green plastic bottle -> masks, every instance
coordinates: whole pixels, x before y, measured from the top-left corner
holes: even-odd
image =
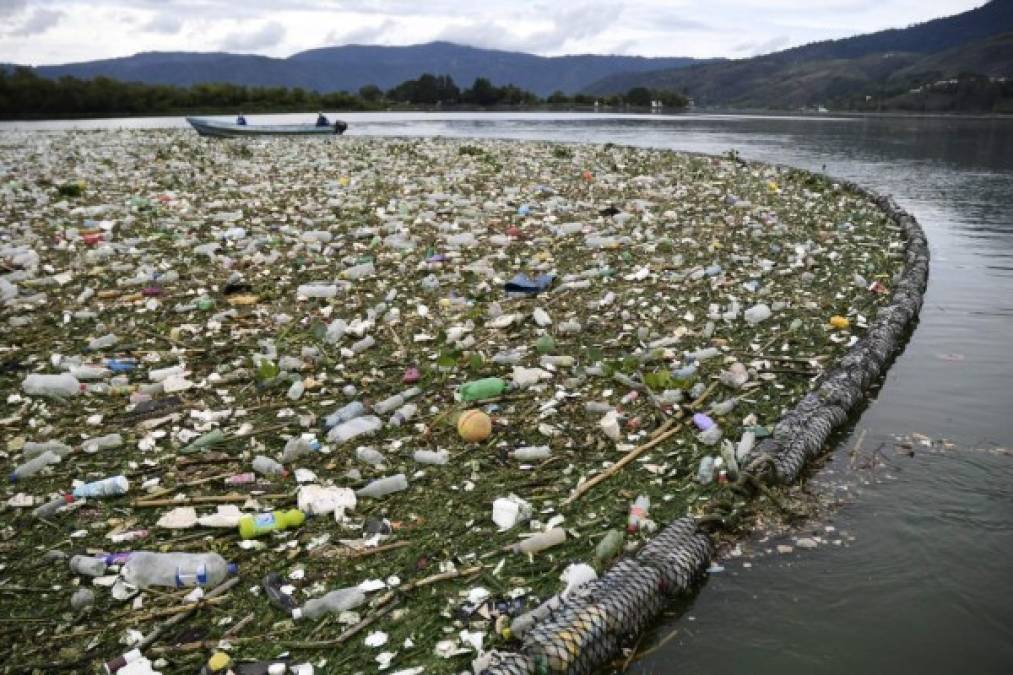
[[[506,391],[508,385],[506,381],[501,378],[495,377],[481,379],[466,383],[459,388],[460,397],[464,401],[472,401],[483,400],[498,397]]]
[[[271,532],[297,527],[303,524],[306,516],[303,512],[297,509],[285,511],[276,511],[268,513],[243,515],[240,519],[238,528],[241,539],[250,539],[262,536]]]
[[[180,450],[178,454],[189,454],[205,450],[224,441],[225,437],[224,432],[220,429],[216,429],[199,437]]]
[[[606,562],[612,559],[619,554],[623,544],[623,535],[618,529],[611,529],[599,543],[595,550],[595,558],[601,562]]]
[[[535,345],[536,350],[541,354],[546,354],[550,353],[555,349],[556,345],[555,341],[551,335],[546,334],[541,336],[536,340]]]

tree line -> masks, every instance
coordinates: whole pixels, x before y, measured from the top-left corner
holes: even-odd
[[[666,108],[677,109],[686,107],[687,99],[677,92],[649,90],[642,87],[632,89],[625,95],[594,97],[580,94],[571,96],[559,91],[543,99],[514,85],[496,86],[487,78],[477,77],[470,88],[460,89],[449,75],[424,74],[413,80],[408,80],[386,91],[372,84],[361,87],[356,94],[342,91],[323,93],[298,87],[251,87],[226,83],[200,83],[188,87],[120,81],[101,76],[86,80],[68,76],[53,80],[39,76],[29,68],[0,68],[0,116],[10,118],[61,116],[140,115],[196,112],[257,113],[299,111],[311,109],[357,111],[381,110],[393,107],[457,108],[522,107],[572,107],[593,106],[596,102],[605,107],[650,107],[653,101],[660,101]]]

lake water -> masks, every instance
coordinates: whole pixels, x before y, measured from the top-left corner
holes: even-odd
[[[790,540],[746,541],[747,555],[724,562],[725,572],[712,575],[691,604],[650,633],[642,646],[670,637],[629,669],[638,673],[929,673],[1013,673],[1013,450],[1013,375],[1013,119],[810,117],[774,117],[729,115],[469,114],[366,113],[339,115],[350,124],[348,135],[439,135],[618,143],[718,154],[734,149],[746,158],[824,171],[891,195],[923,223],[933,253],[928,292],[916,332],[889,372],[878,395],[842,438],[832,460],[813,477],[813,489],[841,502],[829,520],[809,526],[829,539],[842,538],[812,551],[751,556]],[[0,123],[0,130],[182,127],[182,117],[64,122]],[[852,468],[847,453],[864,430],[864,456],[882,446],[881,465],[875,469]],[[915,433],[953,444],[928,448],[916,443],[913,457],[894,452],[894,436]],[[312,121],[309,114],[253,117],[250,122]],[[822,530],[829,521],[837,532]]]

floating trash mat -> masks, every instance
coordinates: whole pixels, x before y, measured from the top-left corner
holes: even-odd
[[[349,672],[456,673],[466,670],[585,673],[605,663],[675,595],[689,591],[713,553],[698,523],[730,520],[746,508],[743,481],[792,482],[881,375],[919,309],[929,260],[918,224],[889,202],[830,179],[780,167],[628,147],[435,139],[377,139],[209,141],[169,130],[0,134],[0,303],[5,487],[0,572],[9,667],[122,671]]]

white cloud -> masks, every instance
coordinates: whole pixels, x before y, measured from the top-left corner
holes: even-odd
[[[326,45],[363,44],[380,44],[398,28],[398,22],[391,19],[387,19],[377,24],[366,25],[341,33],[331,30],[325,38]]]
[[[143,25],[142,30],[150,32],[171,35],[179,33],[184,22],[176,15],[169,13],[158,13],[150,21]]]
[[[250,32],[239,31],[228,34],[221,44],[224,49],[244,52],[272,48],[283,40],[286,32],[285,27],[278,21],[271,21]]]
[[[10,31],[10,34],[16,36],[30,36],[44,33],[59,23],[65,15],[63,11],[46,9],[36,9],[17,27]]]

